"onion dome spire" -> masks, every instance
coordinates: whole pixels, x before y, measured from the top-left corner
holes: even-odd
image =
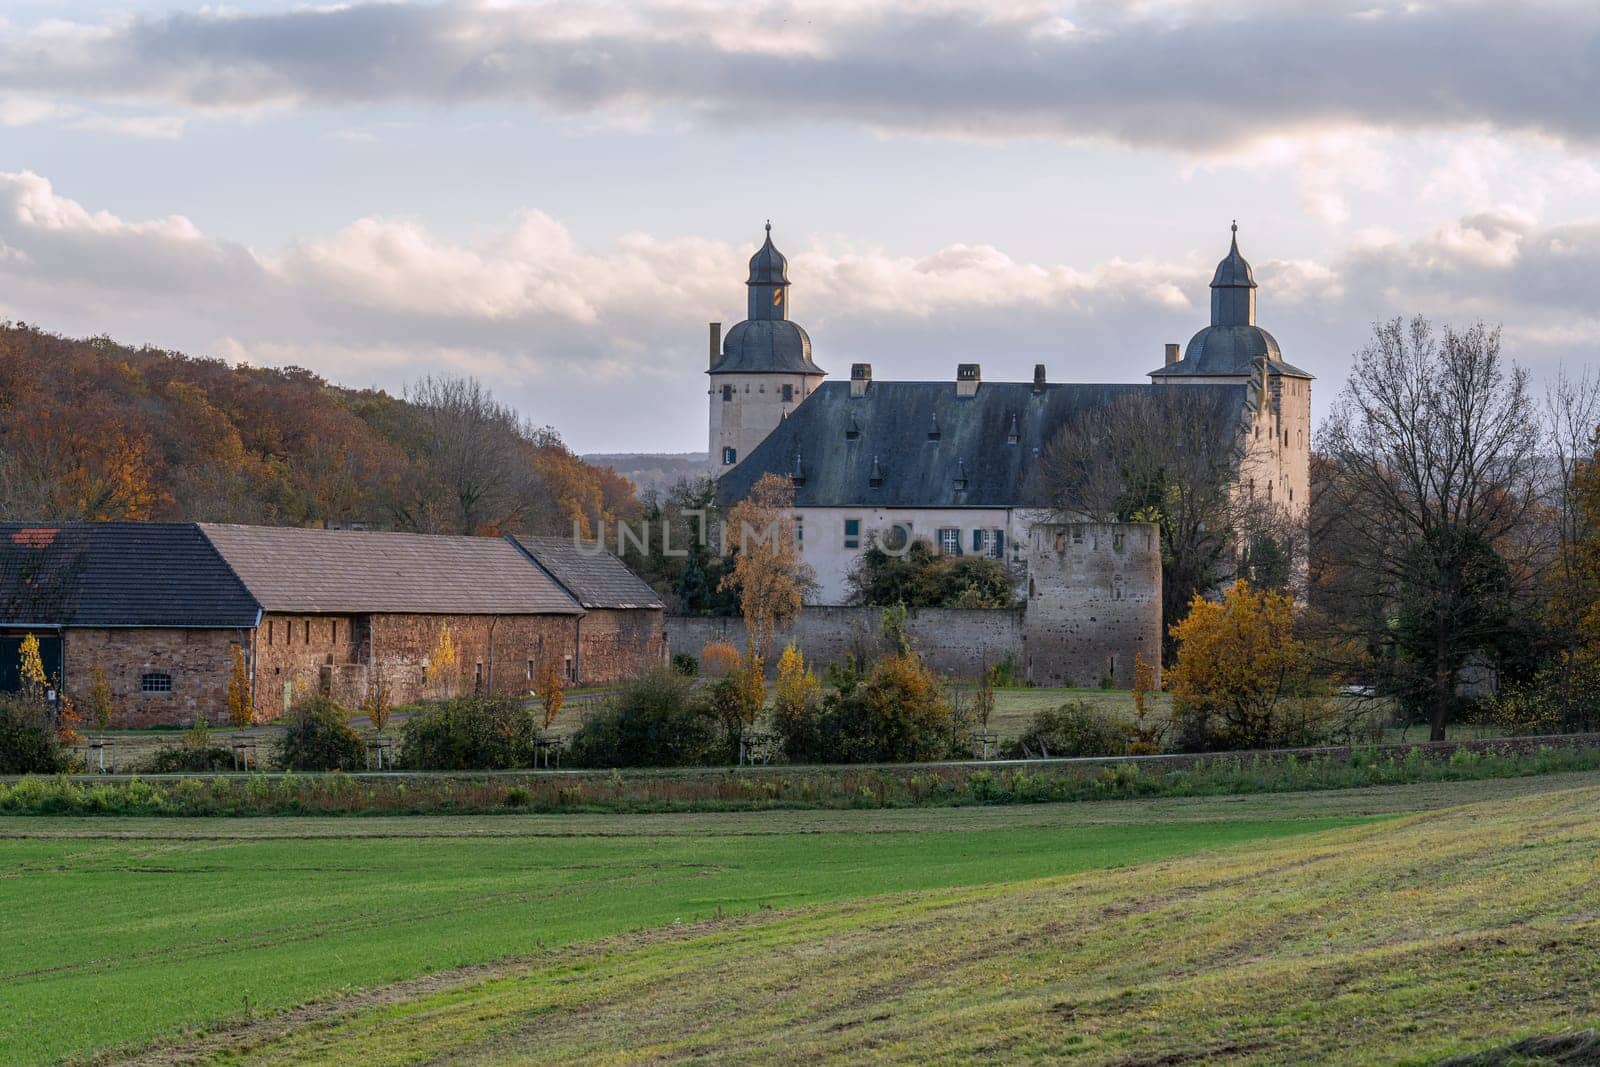
[[[787,289],[790,283],[787,274],[787,259],[774,246],[771,236],[771,223],[768,219],[765,225],[765,241],[749,261],[748,294],[748,318],[752,320],[761,319],[788,319],[788,302]]]

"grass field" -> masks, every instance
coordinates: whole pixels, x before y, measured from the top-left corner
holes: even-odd
[[[1091,1061],[1160,1049],[1255,1049],[1278,1026],[1312,1059],[1320,1040],[1367,1041],[1352,1019],[1374,1012],[1390,1036],[1447,1047],[1593,1018],[1600,957],[1575,948],[1600,936],[1599,774],[1299,794],[982,809],[635,816],[509,816],[485,818],[160,820],[0,819],[0,905],[8,919],[0,948],[0,1048],[9,1062],[40,1062],[158,1042],[151,1056],[337,1062],[675,1057],[889,1059],[1082,1053]],[[1409,1005],[1458,1022],[1472,990],[1508,1006],[1480,1028],[1397,1030]],[[1207,1010],[1213,1000],[1237,1014],[1226,1027]]]

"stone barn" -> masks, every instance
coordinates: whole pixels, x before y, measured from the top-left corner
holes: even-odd
[[[195,524],[123,523],[77,523],[65,525],[0,524],[0,691],[17,689],[20,643],[29,633],[37,638],[52,686],[81,696],[89,690],[96,667],[103,671],[112,692],[116,726],[188,723],[198,714],[225,718],[227,682],[235,648],[248,649],[262,612],[255,599]]]
[[[16,689],[18,650],[27,634],[36,636],[53,686],[82,700],[98,667],[110,683],[116,726],[184,724],[201,715],[224,722],[229,678],[236,653],[243,659],[258,719],[274,719],[300,697],[321,693],[354,708],[380,683],[394,704],[451,694],[527,695],[541,663],[552,659],[573,683],[610,681],[661,660],[665,649],[659,600],[613,556],[586,557],[581,547],[486,538],[207,524],[75,523],[0,526],[0,689]],[[440,662],[446,631],[455,662]]]
[[[427,697],[464,694],[526,695],[538,667],[547,656],[559,659],[569,678],[575,677],[582,606],[513,545],[502,539],[378,532],[201,524],[201,530],[262,608],[251,646],[257,709],[269,717],[279,714],[303,694],[321,692],[350,707],[359,704],[372,686],[382,683],[396,704]],[[455,651],[454,665],[437,662],[445,631]]]
[[[601,546],[560,538],[519,537],[511,540],[560,585],[586,611],[579,623],[578,654],[571,673],[575,681],[584,685],[602,685],[638,675],[665,662],[667,651],[663,603],[653,589]]]

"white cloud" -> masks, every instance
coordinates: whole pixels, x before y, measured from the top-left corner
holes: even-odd
[[[414,220],[370,217],[266,255],[202,231],[183,215],[132,221],[61,196],[43,176],[0,173],[0,314],[76,334],[100,333],[261,364],[299,364],[347,384],[395,388],[437,369],[476,374],[538,422],[555,423],[583,448],[693,447],[703,430],[704,320],[742,318],[747,248],[703,239],[630,234],[605,248],[585,248],[559,220],[530,209],[473,241],[449,241]],[[856,358],[874,361],[883,377],[944,377],[958,360],[982,360],[990,377],[1024,376],[1032,362],[1048,361],[1052,380],[1133,381],[1159,363],[1161,342],[1184,339],[1206,321],[1210,256],[1079,265],[1028,262],[992,245],[955,244],[918,253],[797,239],[787,243],[796,315],[812,334],[819,363],[837,373]],[[1244,250],[1255,259],[1263,324],[1276,333],[1291,361],[1319,373],[1329,396],[1372,319],[1419,312],[1455,322],[1476,316],[1505,322],[1518,356],[1536,365],[1564,358],[1592,360],[1599,327],[1591,293],[1600,269],[1600,220],[1549,227],[1514,211],[1491,211],[1455,219],[1416,238],[1369,230],[1329,259],[1274,258],[1266,244]]]

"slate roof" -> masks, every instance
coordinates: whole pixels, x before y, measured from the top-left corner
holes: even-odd
[[[260,606],[195,524],[110,522],[54,524],[0,523],[0,622],[107,627],[246,628],[256,626]]]
[[[810,340],[806,331],[794,322],[784,319],[748,319],[735,324],[726,334],[721,359],[707,374],[744,373],[779,373],[820,375],[826,373],[812,361]]]
[[[661,609],[665,606],[653,589],[607,550],[582,546],[568,538],[517,537],[512,539],[586,609]]]
[[[958,398],[954,382],[873,382],[863,397],[851,397],[849,382],[824,383],[799,405],[747,458],[718,480],[718,498],[725,504],[745,498],[757,480],[768,471],[795,476],[797,455],[800,478],[794,492],[797,507],[1008,507],[1044,503],[1035,479],[1040,452],[1067,422],[1124,397],[1163,388],[1146,384],[1083,384],[981,383],[974,397]],[[1203,388],[1220,403],[1243,412],[1249,387],[1241,383],[1184,387]],[[938,439],[929,437],[937,422]],[[966,488],[956,488],[964,474]]]
[[[583,609],[545,572],[533,564],[513,545],[501,539],[362,531],[200,524],[199,528],[266,611],[304,613],[581,614]]]
[[[1150,372],[1151,377],[1198,376],[1247,376],[1255,373],[1255,359],[1264,355],[1268,360],[1268,374],[1313,378],[1311,374],[1283,361],[1279,344],[1269,332],[1257,325],[1210,325],[1197,332],[1190,341],[1181,360]]]

